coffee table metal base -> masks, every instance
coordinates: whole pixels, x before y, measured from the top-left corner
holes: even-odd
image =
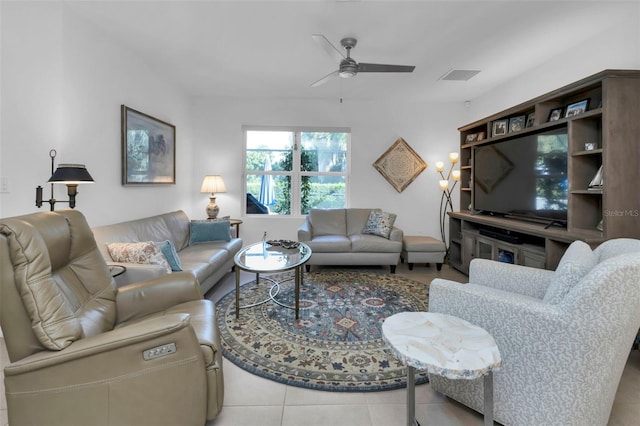
[[[263,300],[247,305],[240,305],[240,268],[236,268],[236,319],[238,319],[240,309],[255,307],[271,301],[285,308],[295,310],[295,318],[299,320],[299,300],[300,286],[303,280],[303,271],[302,266],[294,267],[294,277],[279,282],[269,277],[260,277],[260,273],[256,273],[256,285],[259,285],[261,279],[269,281],[273,284],[269,290],[269,296]],[[291,306],[283,303],[276,299],[276,297],[280,291],[280,284],[291,280],[293,279],[295,283],[294,297],[295,301],[295,305]]]

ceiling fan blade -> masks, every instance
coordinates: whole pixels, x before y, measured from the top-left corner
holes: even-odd
[[[332,58],[338,63],[345,58],[342,52],[336,48],[333,44],[331,44],[325,36],[321,34],[313,34],[312,37],[315,42]]]
[[[378,64],[366,63],[358,63],[358,72],[413,72],[416,66],[394,65]]]
[[[331,79],[338,76],[339,74],[339,70],[337,70],[323,77],[319,80],[311,84],[310,87],[316,87],[325,83]]]

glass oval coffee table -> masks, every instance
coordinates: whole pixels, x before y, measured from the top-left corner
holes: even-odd
[[[299,319],[299,302],[300,286],[303,281],[303,266],[311,256],[312,252],[309,246],[303,243],[296,242],[292,248],[284,248],[290,246],[275,245],[265,242],[258,242],[243,248],[235,255],[234,260],[236,268],[236,291],[235,298],[236,318],[239,319],[240,309],[256,306],[267,302],[272,301],[283,307],[295,310],[295,318]],[[278,301],[276,297],[280,289],[280,283],[270,277],[262,277],[272,283],[268,298],[250,305],[240,306],[240,270],[256,273],[256,283],[260,284],[260,273],[267,274],[295,270],[295,306],[288,306]]]

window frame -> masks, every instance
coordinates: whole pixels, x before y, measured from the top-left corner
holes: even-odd
[[[247,131],[271,131],[290,132],[294,134],[294,153],[299,153],[302,151],[298,148],[301,144],[301,133],[317,132],[320,133],[348,133],[346,152],[346,172],[317,172],[301,171],[301,156],[298,154],[293,156],[291,187],[292,195],[290,199],[291,203],[291,212],[297,212],[287,215],[275,214],[271,215],[257,214],[250,214],[246,212],[246,198],[242,203],[242,217],[283,218],[303,218],[307,215],[297,213],[301,211],[301,198],[300,193],[302,176],[345,176],[345,208],[349,207],[350,193],[351,167],[351,128],[347,127],[299,126],[272,126],[246,125],[242,126],[243,140],[243,157],[242,182],[243,194],[247,194],[247,176],[250,174],[258,174],[248,172],[247,167]],[[272,171],[268,173],[259,173],[258,175],[269,174],[274,176],[285,175],[289,174],[285,172]]]

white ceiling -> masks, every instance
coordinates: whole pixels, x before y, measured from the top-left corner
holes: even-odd
[[[68,1],[64,3],[68,12],[80,16],[141,56],[152,67],[165,74],[192,96],[228,96],[233,97],[383,99],[411,102],[459,102],[476,97],[521,74],[546,62],[612,26],[629,10],[629,2],[599,1],[372,1],[301,0],[295,1],[155,1]],[[308,86],[339,67],[311,38],[314,33],[324,34],[338,48],[342,37],[353,36],[359,40],[351,55],[358,61],[387,64],[416,65],[412,74],[361,74],[350,80],[336,79],[316,88]],[[478,69],[480,73],[468,81],[438,81],[450,69]]]

